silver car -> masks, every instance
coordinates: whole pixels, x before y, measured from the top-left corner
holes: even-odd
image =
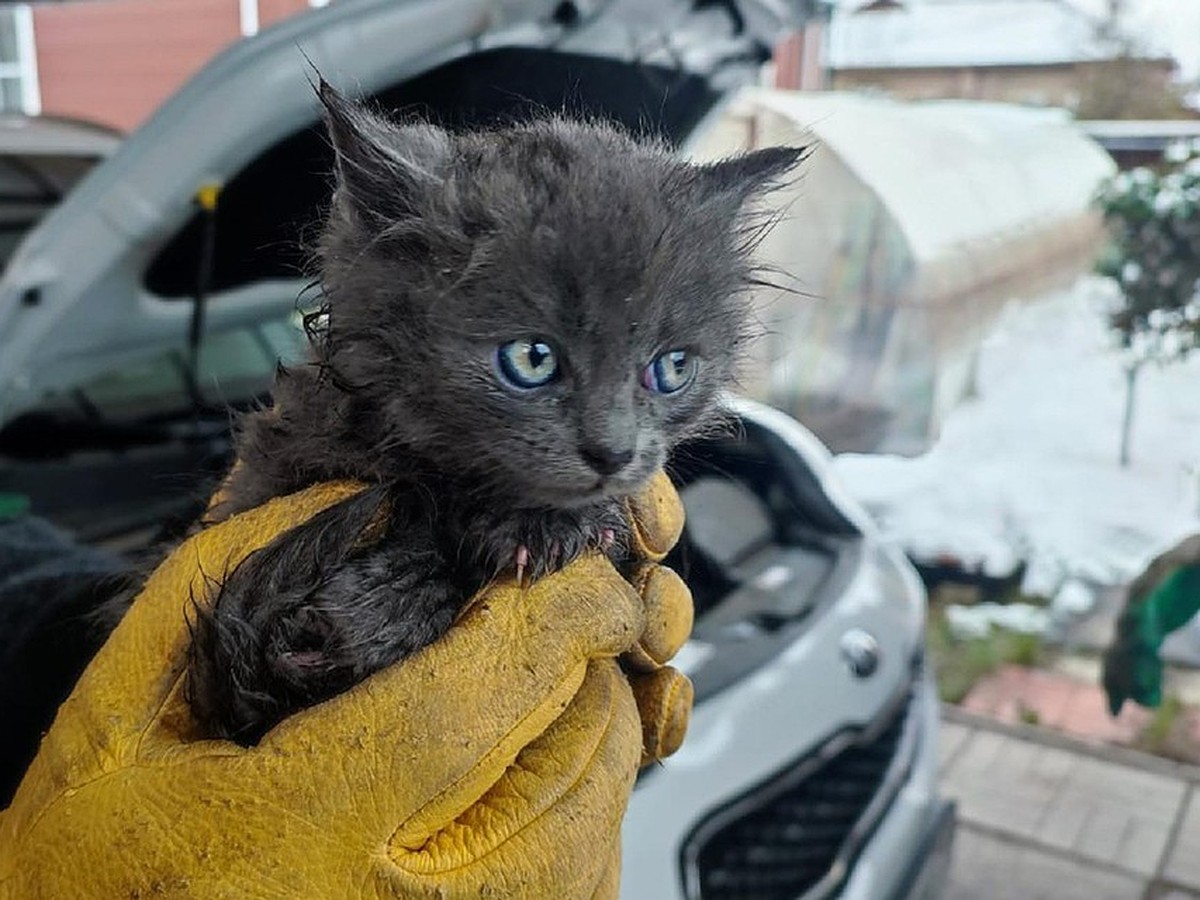
[[[630,898],[858,898],[866,900],[936,896],[946,875],[954,829],[953,805],[938,796],[938,703],[923,659],[925,592],[908,560],[881,545],[872,525],[832,480],[825,448],[792,418],[756,402],[729,400],[742,425],[739,437],[686,447],[672,465],[687,513],[687,533],[670,562],[686,577],[695,597],[698,624],[678,663],[694,678],[698,701],[685,745],[663,767],[642,776],[625,822],[623,895]]]
[[[0,493],[28,496],[33,510],[88,541],[133,549],[189,518],[203,482],[229,463],[228,407],[244,406],[267,391],[277,359],[293,359],[303,344],[296,309],[306,304],[296,237],[314,222],[328,193],[329,150],[319,130],[306,57],[334,83],[392,108],[419,109],[451,124],[475,124],[560,106],[656,130],[684,150],[731,89],[754,79],[773,42],[809,12],[805,0],[530,2],[526,0],[355,0],[301,15],[230,49],[208,66],[70,193],[18,246],[0,282]],[[678,755],[641,775],[625,821],[622,895],[630,900],[846,897],[874,900],[935,895],[944,876],[954,829],[953,810],[936,791],[937,709],[922,658],[925,596],[908,562],[882,546],[868,520],[832,482],[824,449],[798,423],[760,404],[730,399],[741,433],[684,447],[671,464],[689,516],[687,530],[672,560],[694,589],[697,629],[678,660],[696,681],[697,703],[688,739]],[[195,201],[208,186],[220,186],[216,209]]]

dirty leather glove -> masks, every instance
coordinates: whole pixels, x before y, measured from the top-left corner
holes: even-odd
[[[352,899],[356,898],[493,897],[566,898],[616,897],[619,878],[620,824],[639,764],[674,751],[682,737],[691,706],[690,683],[665,664],[691,630],[691,600],[678,576],[654,565],[680,535],[683,511],[664,475],[630,506],[641,563],[631,585],[600,555],[590,555],[522,590],[509,579],[481,592],[443,639],[339,696],[284,720],[252,748],[196,737],[182,689],[190,604],[209,596],[214,581],[272,538],[360,488],[343,483],[321,485],[243,513],[190,538],[158,569],[62,708],[8,810],[0,814],[0,897],[14,900],[137,897]]]

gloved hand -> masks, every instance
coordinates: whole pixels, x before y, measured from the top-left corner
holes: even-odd
[[[320,485],[231,518],[190,538],[160,567],[61,709],[10,808],[0,815],[0,897],[25,900],[135,897],[292,898],[616,897],[621,821],[639,763],[672,753],[682,739],[691,704],[691,683],[664,664],[683,643],[691,626],[691,599],[678,576],[654,564],[679,537],[683,511],[664,475],[631,505],[636,547],[645,562],[631,586],[599,555],[588,556],[522,590],[509,580],[481,592],[446,636],[412,657],[375,675],[341,696],[286,719],[253,748],[197,738],[182,691],[189,605],[208,596],[214,580],[277,535],[359,488],[345,483]]]
[[[1130,586],[1126,603],[1118,619],[1113,640],[1103,655],[1103,682],[1111,714],[1117,716],[1127,698],[1148,708],[1161,705],[1163,667],[1159,654],[1162,643],[1169,634],[1184,625],[1200,611],[1200,535],[1195,535],[1156,558]]]

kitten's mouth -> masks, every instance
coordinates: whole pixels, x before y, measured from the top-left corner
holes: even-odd
[[[619,479],[600,477],[586,486],[576,487],[570,490],[552,491],[539,491],[535,502],[539,505],[570,507],[586,506],[611,497],[624,495],[635,491],[637,486],[632,486],[624,479]]]
[[[571,493],[567,499],[576,503],[582,504],[596,501],[613,493],[611,489],[611,481],[601,477],[589,486],[583,489]]]
[[[573,483],[555,480],[536,482],[522,480],[519,493],[512,497],[520,506],[537,507],[547,506],[567,508],[587,506],[612,498],[618,498],[637,493],[644,487],[656,470],[630,466],[628,470],[612,475],[598,475]]]
[[[649,479],[649,475],[639,478],[627,476],[599,477],[587,492],[586,500],[593,501],[604,498],[624,496],[636,493],[642,489]]]

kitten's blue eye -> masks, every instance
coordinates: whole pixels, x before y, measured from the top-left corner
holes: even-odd
[[[499,347],[496,354],[497,368],[502,378],[514,387],[527,390],[543,386],[554,380],[560,371],[556,353],[551,346],[544,342],[534,339],[523,339],[508,342]]]
[[[684,350],[673,350],[662,354],[652,361],[643,372],[642,381],[644,387],[653,392],[664,394],[675,393],[687,387],[694,377],[697,366],[696,358]]]

